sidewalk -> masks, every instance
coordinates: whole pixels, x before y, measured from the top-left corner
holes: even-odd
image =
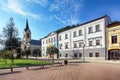
[[[31,67],[29,71],[24,68],[15,69],[15,73],[9,73],[8,70],[4,70],[0,72],[0,73],[4,73],[8,72],[8,74],[6,74],[0,75],[0,80],[120,80],[120,65],[110,64],[98,63],[94,62],[92,63],[81,63],[69,64],[65,66],[55,67],[48,68],[44,69],[40,69],[39,67]]]

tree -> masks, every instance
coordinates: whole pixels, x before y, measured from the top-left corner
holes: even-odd
[[[49,46],[51,47],[47,47],[47,49],[46,53],[50,55],[51,58],[53,58],[53,63],[54,61],[54,54],[57,54],[59,52],[58,48],[57,48],[54,46]]]
[[[33,51],[33,55],[35,55],[37,61],[37,57],[40,51],[38,50],[40,49],[34,49]]]
[[[28,59],[29,54],[30,56],[31,51],[30,50],[26,50],[25,54],[26,52],[26,59]]]
[[[18,36],[18,31],[16,27],[15,26],[14,19],[12,17],[8,20],[10,21],[5,25],[7,26],[3,28],[3,34],[5,38],[5,48],[10,50],[15,49],[18,47],[20,47],[20,42]]]

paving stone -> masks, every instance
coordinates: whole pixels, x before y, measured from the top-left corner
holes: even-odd
[[[120,80],[120,64],[113,64],[97,63],[71,63],[68,65],[58,67],[57,65],[57,67],[53,66],[55,67],[51,67],[44,69],[40,69],[40,67],[31,67],[30,70],[26,70],[25,68],[18,68],[14,69],[14,72],[12,73],[11,74],[10,70],[0,70],[0,80]]]

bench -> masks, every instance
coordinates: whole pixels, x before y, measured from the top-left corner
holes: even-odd
[[[41,66],[41,68],[45,68],[46,65],[51,65],[49,64],[41,64],[37,65],[32,65],[28,66],[30,65],[26,66],[27,71],[28,69],[29,71],[29,67],[37,66]]]
[[[41,66],[41,68],[45,68],[45,65],[52,65],[50,64],[40,64],[38,65],[27,65],[18,67],[14,67],[4,68],[0,68],[0,70],[6,69],[10,69],[11,72],[15,72],[12,70],[15,68],[19,68],[26,67],[27,70],[29,70],[29,67],[36,66]]]
[[[55,64],[59,64],[57,65],[62,66],[62,62],[53,62],[55,63],[51,63],[51,67],[52,66]]]
[[[10,69],[11,72],[15,72],[13,70],[13,68],[19,68],[17,67],[11,67],[9,68],[0,68],[0,70],[6,69]]]

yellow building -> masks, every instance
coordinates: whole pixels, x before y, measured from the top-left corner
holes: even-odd
[[[107,45],[108,54],[108,58],[109,60],[114,59],[112,60],[120,59],[120,22],[114,22],[108,26],[107,29],[107,43],[108,47]]]

